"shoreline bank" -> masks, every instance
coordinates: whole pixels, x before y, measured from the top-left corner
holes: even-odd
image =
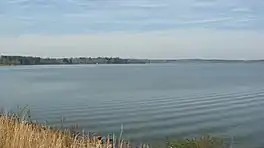
[[[140,144],[140,145],[132,143],[123,139],[121,135],[118,139],[114,134],[110,136],[93,135],[89,134],[75,132],[70,129],[62,130],[54,128],[49,127],[49,126],[31,122],[28,122],[21,120],[15,116],[0,115],[0,147],[3,148],[18,148],[16,147],[25,148],[31,147],[38,148],[100,148],[163,148],[225,148],[223,141],[221,139],[205,136],[196,139],[176,140],[164,141],[163,146],[157,145]]]

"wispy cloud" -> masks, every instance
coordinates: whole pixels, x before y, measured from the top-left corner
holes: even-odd
[[[247,8],[235,8],[231,10],[234,12],[251,12],[251,9]]]
[[[225,17],[221,18],[217,18],[209,19],[199,20],[195,20],[183,22],[180,23],[182,24],[203,24],[210,23],[223,22],[228,21],[232,19],[232,17]]]
[[[0,37],[16,36],[24,36],[28,34],[43,35],[38,37],[33,36],[27,39],[39,38],[34,45],[31,41],[29,46],[25,45],[30,41],[12,40],[18,45],[12,45],[7,41],[2,41],[0,49],[8,49],[11,53],[11,47],[14,51],[33,53],[35,52],[27,49],[26,47],[36,50],[36,53],[45,55],[49,53],[54,54],[61,52],[64,47],[68,49],[73,48],[81,54],[82,52],[88,54],[87,47],[95,47],[91,53],[101,54],[95,50],[102,51],[104,47],[110,50],[105,54],[119,53],[115,50],[124,48],[128,51],[118,51],[124,55],[131,53],[135,48],[142,49],[154,53],[151,49],[161,53],[161,45],[166,45],[171,51],[165,53],[171,56],[170,52],[174,53],[173,49],[180,48],[189,51],[194,48],[202,48],[209,49],[205,52],[211,53],[208,50],[225,44],[216,39],[222,40],[222,38],[214,37],[213,44],[208,41],[213,36],[221,36],[221,31],[226,33],[221,37],[226,38],[227,45],[239,49],[244,49],[236,39],[242,34],[231,32],[239,30],[241,32],[249,31],[254,32],[262,32],[264,29],[264,0],[180,0],[182,1],[175,0],[34,0],[0,0]],[[203,30],[198,32],[194,31],[187,31],[192,35],[186,36],[182,33],[173,36],[179,40],[177,42],[171,38],[152,38],[150,33],[158,31],[163,32],[178,30]],[[245,46],[249,49],[251,43],[263,47],[258,41],[257,36],[263,39],[263,36],[256,35],[251,37],[251,33],[247,33],[247,40],[254,38],[257,42],[249,41],[242,41],[247,43]],[[114,32],[121,32],[128,35],[119,36],[112,40],[108,37],[113,35]],[[129,34],[132,32],[140,32],[145,37],[140,40],[136,37]],[[109,38],[102,36],[90,37],[95,34],[99,34],[102,33]],[[97,45],[101,44],[98,40],[107,42],[107,46]],[[62,36],[71,36],[67,39],[61,39]],[[207,33],[203,28],[209,29],[211,33]],[[68,45],[71,38],[74,45]],[[93,42],[83,43],[87,41],[87,37]],[[192,34],[199,34],[199,37],[193,37]],[[57,46],[60,50],[52,52]],[[59,42],[53,45],[53,39]],[[112,45],[110,41],[113,41],[113,48],[109,49]],[[219,48],[215,53],[221,53]],[[46,42],[40,43],[41,38]],[[87,35],[85,38],[81,37],[83,34]],[[69,55],[75,53],[68,51]],[[207,37],[203,34],[211,34]],[[199,41],[205,45],[198,44]],[[192,54],[181,54],[187,56]],[[229,40],[235,43],[228,43]],[[153,46],[151,43],[158,43]],[[218,31],[216,34],[212,30]],[[118,40],[123,43],[118,44]],[[72,37],[78,34],[78,37]],[[48,36],[43,39],[44,35]],[[128,40],[136,40],[135,42]]]
[[[260,22],[264,21],[263,13],[264,11],[261,7],[261,2],[258,6],[255,1],[251,3],[248,1],[208,0],[188,0],[184,1],[166,0],[165,1],[159,0],[152,1],[150,0],[144,0],[140,1],[128,0],[123,1],[119,0],[111,0],[107,1],[103,0],[96,1],[74,0],[59,1],[49,0],[44,1],[16,0],[2,0],[0,3],[1,10],[3,11],[3,16],[7,18],[17,18],[17,21],[27,21],[31,23],[31,25],[24,24],[26,29],[18,33],[24,32],[33,33],[31,32],[47,33],[74,32],[78,33],[89,30],[93,32],[99,31],[117,31],[121,30],[126,31],[136,31],[150,28],[167,29],[177,29],[178,25],[185,25],[189,28],[198,28],[202,26],[195,26],[198,24],[205,24],[208,28],[220,29],[221,24],[230,21],[231,17],[234,21],[229,23],[236,23],[246,19],[248,15],[254,16],[257,18],[255,19],[248,20],[249,24],[253,30],[255,27],[256,21]],[[6,30],[8,25],[4,28],[0,28],[0,32]],[[13,22],[7,20],[5,24],[9,24]],[[14,28],[12,30],[20,30]],[[121,25],[126,24],[126,26]]]
[[[195,7],[212,7],[217,6],[217,3],[215,1],[211,0],[209,1],[195,1],[193,5]]]

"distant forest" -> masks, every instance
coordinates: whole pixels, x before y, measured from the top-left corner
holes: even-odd
[[[38,57],[22,56],[0,56],[0,65],[40,65],[59,64],[143,64],[148,63],[148,60],[128,59],[122,59],[118,57],[100,57],[94,58],[88,57],[68,58],[42,58]]]
[[[0,65],[46,65],[57,64],[55,65],[62,64],[137,64],[158,63],[254,63],[258,62],[264,63],[264,60],[232,60],[212,59],[171,59],[173,60],[167,59],[151,59],[153,60],[145,59],[124,59],[117,57],[99,57],[95,58],[89,57],[66,58],[46,58],[27,56],[2,56],[4,55],[0,56]]]

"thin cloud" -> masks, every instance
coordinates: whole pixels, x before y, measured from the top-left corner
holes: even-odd
[[[236,23],[246,23],[256,20],[252,18],[247,18],[243,19],[235,20]]]
[[[211,19],[197,20],[187,21],[179,23],[181,24],[204,24],[208,23],[223,22],[228,21],[232,19],[232,17],[224,17],[222,18],[217,18]]]
[[[189,29],[194,28],[198,29],[205,26],[212,29],[217,29],[221,28],[221,24],[228,23],[232,24],[234,27],[236,23],[247,23],[247,29],[255,30],[264,28],[262,24],[264,21],[262,5],[259,0],[254,1],[237,0],[233,1],[227,0],[186,0],[182,1],[168,0],[108,0],[68,0],[64,1],[48,0],[38,0],[34,2],[30,0],[0,0],[0,4],[2,15],[0,22],[5,22],[0,29],[1,36],[7,29],[9,34],[37,33],[54,34],[66,34],[88,32],[117,31],[121,30],[125,32],[134,31],[142,31],[176,29],[184,27]],[[15,20],[7,19],[9,18],[18,18],[18,21],[22,21],[24,23],[14,23]],[[249,15],[253,16],[255,20],[247,20]],[[25,8],[21,8],[25,4],[30,4]],[[26,21],[31,23],[30,28],[26,22]],[[249,23],[254,21],[258,21],[258,23]],[[42,7],[45,5],[50,7]]]
[[[216,2],[212,1],[198,1],[192,5],[195,7],[213,7],[217,5]]]
[[[170,6],[167,4],[123,4],[121,5],[120,6],[120,7],[124,7],[137,8],[162,8]]]
[[[252,10],[248,8],[235,8],[231,10],[234,12],[251,12]]]

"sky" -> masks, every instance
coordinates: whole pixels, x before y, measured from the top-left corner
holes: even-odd
[[[116,56],[128,58],[205,58],[232,59],[264,59],[264,0],[0,0],[0,54],[17,55],[29,55],[46,57],[107,56]]]

